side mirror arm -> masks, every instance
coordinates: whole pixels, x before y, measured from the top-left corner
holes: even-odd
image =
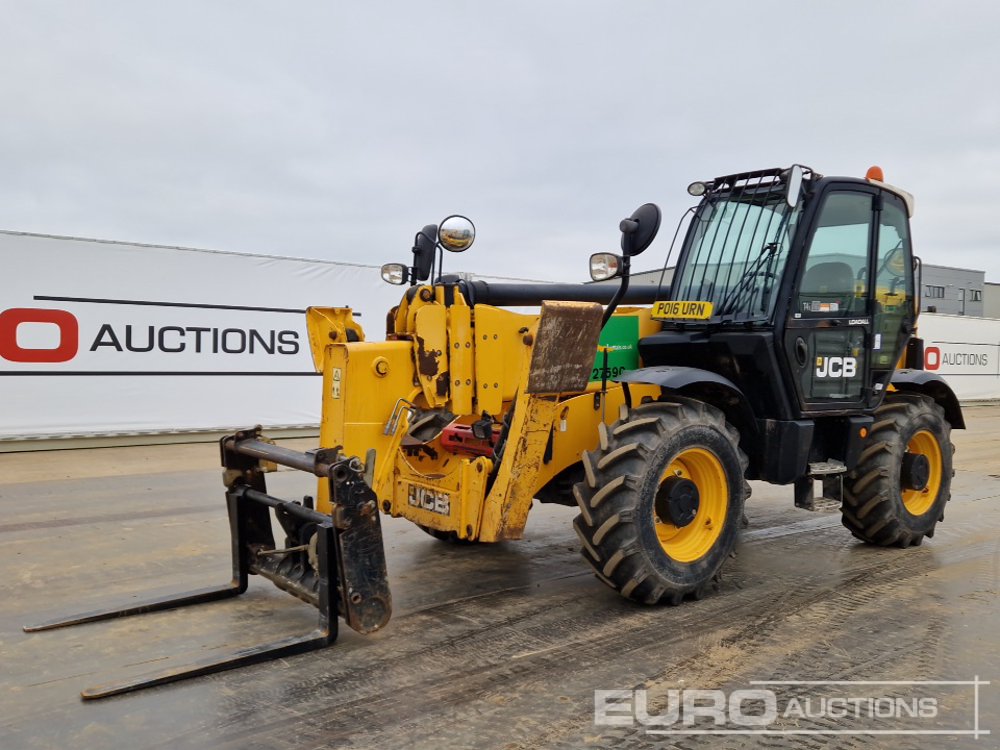
[[[601,324],[602,330],[615,311],[621,300],[624,296],[629,287],[630,267],[630,256],[624,255],[621,261],[621,282],[618,289],[605,309]]]

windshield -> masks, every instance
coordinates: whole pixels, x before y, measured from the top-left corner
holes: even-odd
[[[675,276],[672,294],[674,300],[712,302],[712,317],[736,321],[768,320],[775,305],[778,287],[787,259],[791,239],[800,211],[798,205],[794,209],[787,206],[782,185],[771,184],[741,188],[720,196],[708,196],[698,207],[688,233],[683,266]]]

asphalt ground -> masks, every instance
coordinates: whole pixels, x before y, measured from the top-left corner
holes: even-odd
[[[314,628],[316,611],[257,578],[239,599],[42,633],[24,634],[22,624],[162,593],[224,583],[230,576],[228,529],[215,448],[211,444],[116,448],[0,455],[0,750],[28,748],[504,748],[879,748],[1000,747],[1000,406],[968,407],[969,431],[957,431],[953,498],[934,538],[906,551],[861,545],[841,526],[836,508],[810,512],[794,508],[790,489],[754,483],[741,540],[716,593],[678,607],[643,607],[624,601],[594,578],[579,557],[570,508],[535,504],[522,542],[461,546],[436,541],[401,519],[383,519],[395,615],[385,631],[363,637],[343,626],[338,644],[322,651],[96,702],[80,701],[81,688],[138,676]],[[763,734],[732,734],[762,730],[728,708],[735,690],[770,690],[783,714]],[[722,727],[707,719],[669,724],[672,694],[697,706],[712,702],[695,690],[721,690],[729,702]],[[312,478],[292,471],[269,475],[269,491],[285,498],[313,492]],[[613,703],[607,713],[621,723],[609,726],[595,716],[595,700]],[[596,699],[595,690],[640,691]],[[872,720],[873,705],[896,713]],[[853,684],[804,685],[803,680]],[[875,730],[915,734],[858,734]]]

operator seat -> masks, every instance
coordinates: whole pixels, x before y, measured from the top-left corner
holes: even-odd
[[[837,303],[839,312],[852,312],[852,306],[857,298],[855,294],[855,277],[851,266],[844,262],[821,262],[807,269],[803,277],[799,293],[800,305],[798,309],[803,310],[803,303],[819,302],[824,303]],[[865,304],[862,297],[860,303]]]

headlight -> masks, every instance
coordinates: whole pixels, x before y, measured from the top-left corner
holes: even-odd
[[[601,281],[614,278],[619,274],[621,267],[621,257],[613,253],[595,253],[590,258],[590,272],[591,278],[595,281]]]
[[[409,275],[407,266],[400,263],[385,264],[381,268],[381,278],[388,283],[395,285],[402,285],[406,283]]]

